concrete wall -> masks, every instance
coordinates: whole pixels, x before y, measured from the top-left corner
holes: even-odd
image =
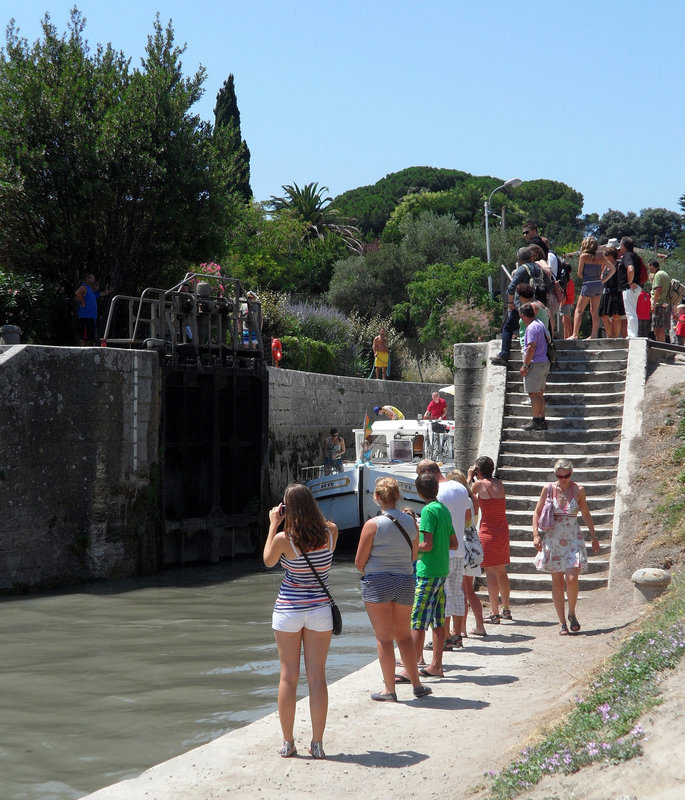
[[[8,592],[47,587],[87,579],[136,574],[157,569],[157,500],[155,484],[158,447],[159,403],[159,372],[156,354],[107,349],[58,348],[22,345],[0,348],[0,507],[3,513],[0,528],[0,591]]]

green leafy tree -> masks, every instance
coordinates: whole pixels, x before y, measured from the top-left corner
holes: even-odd
[[[231,73],[217,95],[214,111],[215,123],[211,143],[224,170],[222,188],[228,194],[235,192],[246,202],[251,201],[252,193],[250,185],[250,151],[241,134],[240,117],[234,83],[234,77]]]
[[[363,256],[351,256],[335,264],[327,296],[328,303],[347,313],[354,311],[365,317],[377,315],[390,316],[395,305],[407,300],[406,287],[415,270],[413,262],[399,245],[391,244],[384,244],[379,248],[370,250]]]
[[[304,222],[306,226],[306,237],[310,240],[321,239],[332,233],[338,234],[352,252],[362,253],[362,247],[358,237],[358,231],[356,227],[343,218],[339,210],[332,205],[332,198],[324,196],[329,188],[324,186],[319,188],[318,183],[314,182],[301,188],[296,184],[282,186],[285,195],[281,197],[272,196],[269,205],[276,214],[289,214]]]
[[[169,278],[174,265],[210,259],[220,243],[220,227],[225,223],[225,209],[216,199],[209,126],[189,111],[202,94],[203,70],[188,78],[182,76],[180,58],[184,50],[175,45],[172,26],[162,27],[157,16],[139,69],[132,69],[128,60],[109,45],[91,51],[84,37],[85,20],[77,9],[72,10],[67,33],[60,35],[47,14],[42,21],[42,37],[32,45],[20,38],[13,24],[8,27],[6,45],[0,55],[0,262],[12,270],[30,272],[73,289],[84,271],[91,271],[115,290],[136,291],[143,286]]]
[[[289,215],[277,215],[269,218],[262,204],[252,203],[236,209],[221,259],[226,274],[239,279],[248,287],[276,290],[291,290],[294,283],[303,279],[301,262],[298,257],[303,248],[306,231],[305,223]]]
[[[453,265],[444,264],[433,264],[417,274],[408,286],[409,302],[409,316],[417,325],[420,340],[425,343],[434,342],[444,343],[443,315],[458,301],[465,303],[470,307],[479,306],[487,312],[494,309],[494,304],[489,298],[487,286],[487,277],[491,272],[492,267],[476,258],[470,258]]]
[[[626,214],[617,210],[610,209],[599,218],[597,229],[597,236],[601,241],[605,241],[611,238],[616,238],[620,240],[623,236],[629,236],[637,242],[640,238],[640,225],[638,217],[633,211]]]
[[[685,231],[685,220],[682,215],[664,208],[647,208],[641,210],[639,220],[639,244],[646,248],[653,248],[656,239],[657,246],[663,249],[672,250],[676,248],[679,239]]]

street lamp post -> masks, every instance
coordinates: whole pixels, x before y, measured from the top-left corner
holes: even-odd
[[[491,214],[491,201],[494,194],[498,191],[507,187],[518,188],[522,183],[521,178],[514,178],[507,181],[493,190],[489,197],[485,202],[484,206],[485,222],[486,246],[487,262],[490,263],[491,258],[489,228],[489,217]],[[493,296],[493,289],[492,276],[488,274],[488,288],[491,299]]]

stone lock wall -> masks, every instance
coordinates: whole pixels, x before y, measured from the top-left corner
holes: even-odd
[[[161,372],[156,353],[109,348],[62,348],[0,344],[0,594],[48,588],[92,579],[131,576],[161,569],[162,535],[159,474]],[[354,459],[353,428],[362,427],[365,413],[373,414],[374,405],[393,404],[409,417],[422,415],[437,384],[406,383],[340,377],[269,368],[268,461],[264,473],[268,503],[277,502],[287,484],[301,478],[300,467],[323,464],[322,444],[332,426],[338,427]],[[481,345],[468,346],[455,361],[456,412],[453,397],[446,394],[449,418],[456,416],[455,446],[458,465],[465,469],[477,454],[483,399],[484,351]]]
[[[159,416],[159,371],[156,354],[100,348],[60,348],[20,345],[0,348],[0,554],[0,592],[14,592],[97,578],[110,578],[152,571],[157,568],[158,512],[156,482]]]

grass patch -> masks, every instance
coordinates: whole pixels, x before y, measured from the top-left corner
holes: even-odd
[[[659,703],[661,673],[676,666],[685,652],[685,574],[672,582],[669,592],[660,599],[642,623],[640,630],[626,639],[588,690],[586,698],[577,698],[576,704],[563,723],[545,732],[543,741],[521,752],[521,757],[499,773],[487,773],[492,780],[489,797],[493,800],[508,800],[517,796],[537,783],[546,775],[556,773],[571,774],[590,764],[600,762],[616,764],[642,753],[641,740],[645,734],[638,720],[646,712]]]

